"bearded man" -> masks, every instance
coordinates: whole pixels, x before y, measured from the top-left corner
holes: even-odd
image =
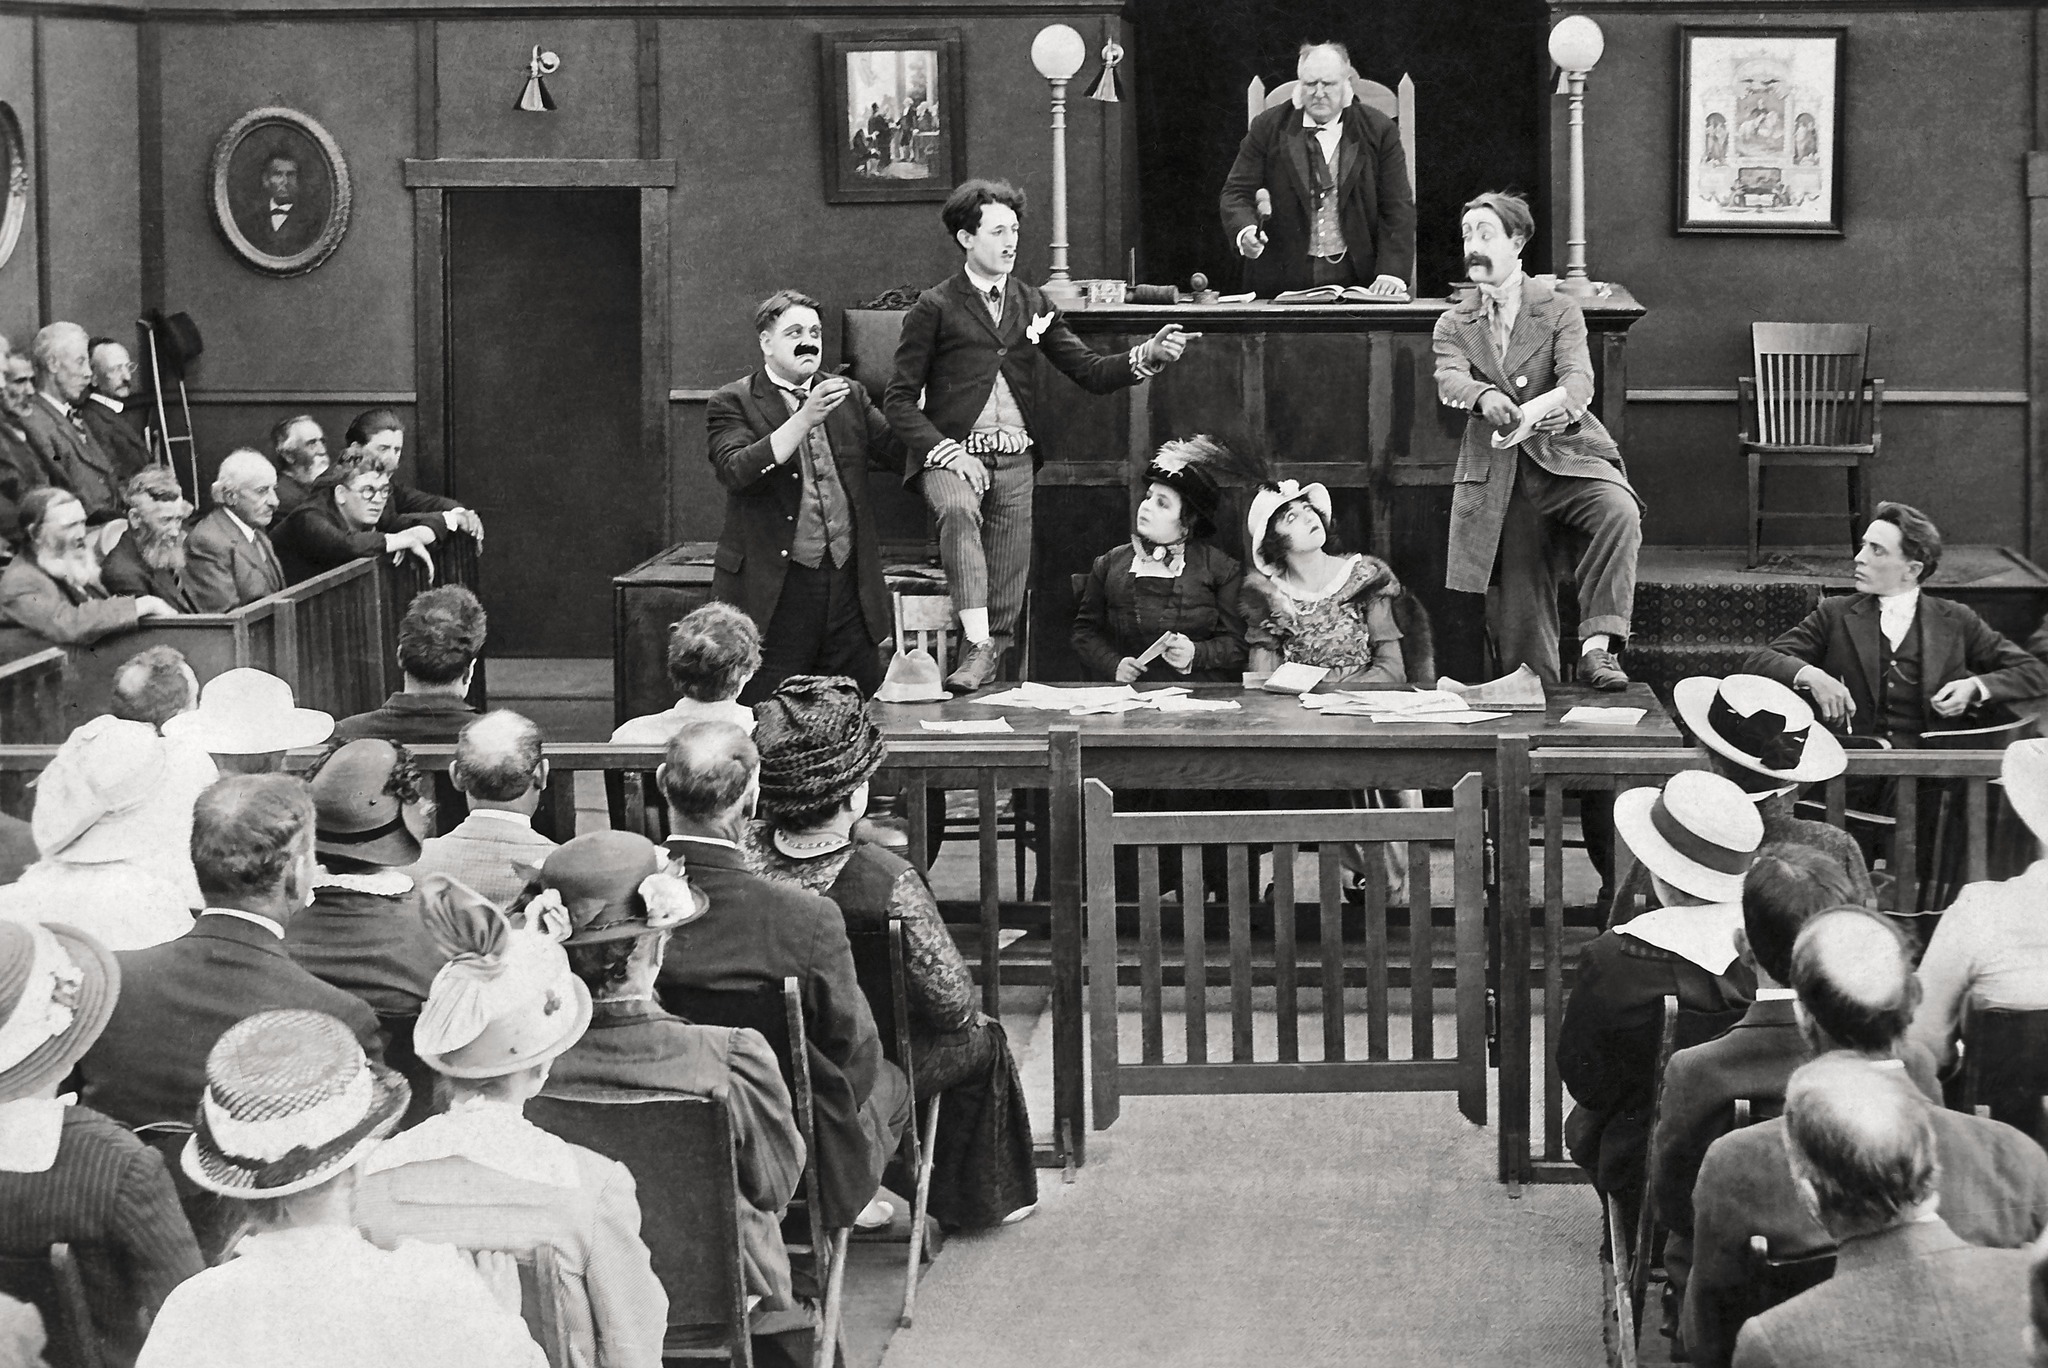
[[[21,497],[36,487],[59,484],[59,475],[49,467],[30,438],[23,418],[35,401],[35,377],[33,361],[26,354],[14,352],[6,338],[0,336],[0,541],[10,548],[20,545],[19,508]]]
[[[129,530],[107,556],[101,567],[101,582],[110,594],[159,597],[181,612],[199,611],[185,578],[187,521],[193,510],[168,469],[152,466],[133,475],[122,490],[127,507]]]
[[[157,595],[110,597],[100,578],[99,566],[88,545],[85,509],[76,496],[64,490],[44,486],[29,492],[21,501],[20,516],[25,548],[0,574],[0,619],[30,630],[60,645],[83,645],[137,626],[141,621],[178,614],[176,608]]]

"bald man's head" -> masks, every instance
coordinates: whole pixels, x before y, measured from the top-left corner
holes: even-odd
[[[473,801],[489,803],[512,803],[535,794],[545,783],[542,733],[525,715],[499,708],[471,722],[462,729],[450,767],[450,779],[459,790]]]
[[[1859,908],[1840,908],[1821,913],[1806,924],[1793,946],[1790,984],[1797,993],[1809,1042],[1817,1051],[1840,1048],[1875,1056],[1890,1055],[1910,1022],[1920,996],[1903,937],[1882,917]]]
[[[700,823],[713,824],[740,814],[757,793],[759,758],[753,741],[740,727],[724,721],[700,721],[686,724],[670,740],[659,782],[673,814]]]
[[[1884,1066],[1855,1055],[1836,1052],[1821,1056],[1796,1070],[1787,1086],[1784,1138],[1792,1173],[1818,1219],[1838,1240],[1880,1231],[1915,1216],[1917,1208],[1934,1196],[1938,1170],[1935,1135],[1927,1101],[1916,1091],[1902,1068]]]

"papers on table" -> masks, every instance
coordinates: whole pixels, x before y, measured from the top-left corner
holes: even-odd
[[[1582,705],[1569,709],[1561,719],[1563,723],[1621,727],[1632,727],[1638,724],[1646,714],[1646,709],[1633,707],[1605,707]]]
[[[1460,725],[1497,719],[1506,713],[1474,711],[1455,694],[1431,690],[1354,690],[1320,694],[1304,694],[1300,700],[1303,707],[1327,716],[1364,716],[1383,723],[1438,723]]]
[[[1539,676],[1526,664],[1509,675],[1481,684],[1467,685],[1446,677],[1439,680],[1438,689],[1459,696],[1467,707],[1501,709],[1509,711],[1543,711],[1546,707],[1546,698],[1543,684]]]
[[[1074,716],[1111,715],[1143,710],[1166,712],[1201,712],[1238,710],[1240,706],[1235,700],[1194,698],[1186,688],[1175,686],[1141,693],[1129,685],[1099,686],[1057,686],[1028,682],[975,701],[982,705],[1062,712]]]
[[[952,734],[976,734],[1009,733],[1014,731],[1006,718],[988,719],[940,720],[921,719],[920,726],[928,731]]]
[[[1420,715],[1378,714],[1372,718],[1377,723],[1420,723],[1461,725],[1496,720],[1510,715],[1502,712],[1485,712],[1461,708],[1455,711],[1435,712]]]
[[[1296,694],[1306,694],[1324,681],[1330,673],[1328,668],[1289,662],[1278,666],[1260,687],[1269,692]]]

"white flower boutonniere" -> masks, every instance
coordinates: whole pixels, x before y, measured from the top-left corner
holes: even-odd
[[[1038,343],[1044,333],[1054,320],[1057,315],[1052,311],[1048,311],[1042,315],[1035,316],[1026,329],[1027,340],[1034,345]]]

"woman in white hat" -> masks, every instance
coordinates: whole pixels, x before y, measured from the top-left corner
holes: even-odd
[[[1331,672],[1321,687],[1399,687],[1434,670],[1426,650],[1408,661],[1393,609],[1403,590],[1386,563],[1365,553],[1333,554],[1327,545],[1333,505],[1325,485],[1284,480],[1257,489],[1247,518],[1247,540],[1254,568],[1245,575],[1243,613],[1252,673],[1269,673],[1285,662],[1325,667]]]
[[[592,1019],[591,992],[571,970],[561,944],[572,928],[562,906],[529,906],[517,926],[495,905],[444,875],[428,875],[420,892],[429,928],[453,958],[436,976],[414,1032],[415,1052],[442,1077],[448,1109],[387,1141],[369,1157],[355,1207],[356,1222],[372,1241],[388,1247],[410,1238],[475,1250],[521,1250],[551,1244],[560,1258],[567,1349],[573,1368],[658,1368],[666,1326],[668,1302],[639,1233],[640,1213],[633,1177],[623,1164],[553,1136],[525,1119],[522,1105],[545,1086],[552,1062],[582,1038]]]
[[[1754,996],[1754,979],[1739,962],[1734,934],[1742,926],[1742,881],[1762,842],[1763,826],[1755,806],[1735,783],[1704,770],[1675,774],[1664,787],[1631,789],[1617,797],[1614,815],[1617,834],[1648,871],[1662,905],[1596,937],[1582,953],[1575,987],[1566,1004],[1557,1046],[1560,1075],[1576,1104],[1566,1122],[1566,1141],[1574,1160],[1593,1175],[1596,1189],[1619,1196],[1630,1212],[1641,1192],[1664,996],[1675,996],[1690,1025],[1680,1044],[1698,1044],[1735,1024]]]
[[[257,1013],[225,1032],[207,1056],[207,1088],[181,1166],[196,1186],[246,1204],[249,1226],[230,1261],[197,1274],[169,1295],[137,1360],[140,1368],[355,1368],[361,1365],[414,1363],[445,1368],[543,1368],[545,1360],[518,1313],[516,1287],[489,1287],[470,1263],[449,1249],[417,1244],[382,1251],[355,1231],[350,1207],[363,1159],[395,1125],[408,1103],[408,1086],[396,1075],[368,1061],[346,1025],[322,1012],[286,1010]]]
[[[258,669],[240,667],[219,673],[202,686],[198,708],[168,719],[162,726],[163,735],[188,741],[211,754],[222,773],[265,773],[281,769],[285,752],[320,745],[334,732],[334,720],[329,713],[297,706],[289,683]]]
[[[42,1257],[53,1243],[71,1244],[78,1258],[89,1308],[110,1359],[131,1364],[151,1319],[175,1286],[200,1271],[204,1264],[161,1157],[128,1130],[90,1107],[66,1105],[57,1095],[68,1073],[103,1031],[117,998],[120,978],[116,958],[91,937],[65,924],[0,924],[0,1256]]]

